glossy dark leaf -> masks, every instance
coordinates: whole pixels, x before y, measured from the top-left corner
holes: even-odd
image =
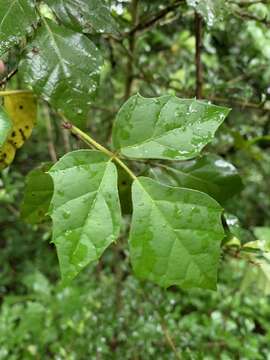
[[[91,41],[87,37],[60,26],[53,22],[46,19],[38,30],[34,40],[27,47],[25,56],[20,65],[20,70],[24,78],[26,84],[47,101],[58,111],[63,113],[68,119],[81,126],[85,123],[86,117],[98,84],[99,75],[102,63],[102,59],[99,51]]]
[[[98,259],[109,245],[117,239],[120,228],[120,222],[121,214],[117,188],[117,171],[115,166],[109,157],[97,151],[85,150],[80,150],[67,154],[52,167],[49,172],[53,179],[54,185],[54,192],[51,204],[51,216],[53,220],[53,241],[56,245],[63,282],[68,282],[74,278],[82,269],[90,263]]]
[[[50,203],[53,193],[53,182],[50,175],[47,172],[53,164],[47,163],[40,167],[31,171],[27,176],[26,181],[26,185],[23,202],[21,208],[21,215],[23,219],[30,223],[34,224],[39,223],[46,218]]]
[[[115,147],[121,154],[131,158],[143,159],[152,158],[175,160],[183,160],[192,158],[198,155],[204,146],[208,144],[212,139],[216,131],[224,120],[230,109],[209,104],[205,102],[194,100],[182,99],[169,95],[156,98],[145,98],[139,95],[135,95],[128,100],[122,107],[119,112],[116,119],[113,131],[113,143]]]
[[[206,194],[189,189],[170,187],[160,184],[148,178],[140,177],[133,184],[132,196],[134,209],[130,237],[130,251],[132,264],[136,274],[143,279],[149,279],[164,287],[175,285],[185,288],[196,287],[215,289],[216,285],[220,246],[224,233],[221,221],[221,206]]]
[[[46,0],[47,4],[51,7],[56,15],[63,24],[68,27],[72,28],[76,31],[87,33],[99,32],[100,33],[117,33],[117,25],[108,8],[103,0]]]
[[[209,154],[193,160],[179,163],[160,164],[156,167],[152,167],[149,171],[149,175],[160,182],[166,185],[189,188],[205,192],[214,198],[219,202],[223,204],[233,196],[241,191],[243,187],[241,179],[236,169],[232,164],[217,156]]]
[[[37,16],[35,10],[35,1],[29,0],[0,0],[0,56],[7,51],[11,47],[17,44],[23,36],[29,33],[33,30],[31,26],[37,22]]]

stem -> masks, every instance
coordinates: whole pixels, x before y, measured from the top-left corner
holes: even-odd
[[[7,76],[0,81],[0,86],[3,87],[18,71],[18,69],[16,68],[14,69],[8,74],[7,75]]]
[[[124,100],[127,100],[130,96],[132,90],[132,86],[134,78],[134,68],[136,43],[136,32],[134,32],[129,34],[129,51],[131,55],[128,59],[126,74],[127,74],[126,79],[125,89]],[[137,25],[139,16],[138,13],[138,8],[139,0],[132,0],[131,6],[132,26],[133,27]]]
[[[19,94],[24,94],[22,93],[29,94],[33,92],[29,90],[8,90],[6,91],[0,91],[0,96],[7,96]]]
[[[133,180],[137,180],[136,176],[129,168],[117,155],[106,148],[97,142],[91,137],[81,130],[75,126],[69,123],[64,123],[64,128],[69,129],[75,135],[76,135],[88,145],[92,146],[98,150],[109,156],[112,160],[119,164],[129,175]]]
[[[201,59],[202,41],[202,19],[200,15],[196,12],[195,15],[195,27],[196,47],[195,61],[196,65],[196,97],[197,99],[201,99],[202,97],[203,83],[203,71]]]

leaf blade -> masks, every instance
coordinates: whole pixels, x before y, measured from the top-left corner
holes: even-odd
[[[21,207],[21,216],[23,219],[31,224],[39,223],[45,218],[48,211],[52,196],[53,192],[53,183],[51,178],[47,171],[51,168],[52,164],[47,162],[40,167],[31,171],[27,176],[26,181],[26,185],[24,194],[24,198]]]
[[[51,215],[53,222],[53,241],[56,245],[63,282],[68,282],[74,278],[83,268],[91,262],[98,260],[101,255],[108,246],[117,239],[119,233],[121,213],[117,189],[117,173],[116,168],[109,157],[97,151],[87,150],[79,150],[66,155],[55,165],[50,169],[49,174],[52,176],[54,184],[54,193],[51,204]]]
[[[226,161],[222,158],[216,155],[208,154],[193,160],[182,162],[178,162],[167,164],[160,164],[156,167],[152,167],[149,172],[149,175],[158,181],[166,185],[189,188],[207,193],[209,195],[222,204],[238,193],[243,189],[243,184],[241,178],[238,173],[236,168],[230,163]]]
[[[116,23],[111,15],[109,10],[103,1],[99,0],[85,1],[87,0],[62,0],[58,1],[54,0],[46,0],[47,4],[51,7],[56,15],[64,25],[71,28],[76,31],[87,33],[99,32],[100,33],[110,33],[114,34],[117,33],[117,27]]]
[[[32,31],[31,26],[37,22],[37,17],[33,1],[27,0],[15,0],[9,1],[1,0],[0,3],[0,56],[12,47],[18,43],[21,37]]]
[[[224,120],[228,113],[229,109],[205,103],[201,101],[185,99],[180,99],[174,96],[167,95],[157,98],[145,98],[139,95],[135,95],[128,100],[122,107],[117,115],[113,130],[113,143],[116,149],[129,158],[144,159],[148,158],[174,160],[184,160],[192,158],[198,155],[204,146],[208,144],[212,139],[216,131]]]
[[[207,195],[193,190],[165,186],[147,178],[139,178],[133,185],[132,191],[134,210],[129,242],[130,246],[131,260],[135,272],[140,278],[151,280],[164,287],[175,285],[185,288],[198,287],[216,289],[216,282],[220,243],[224,235],[220,218],[222,210],[218,203]]]
[[[23,75],[25,83],[52,105],[57,111],[62,112],[65,116],[76,124],[82,127],[86,120],[88,111],[94,96],[98,83],[102,60],[101,54],[94,44],[87,37],[68,29],[66,29],[47,19],[44,19],[43,24],[38,30],[35,37],[31,43],[27,45],[25,56],[20,63],[19,68]]]

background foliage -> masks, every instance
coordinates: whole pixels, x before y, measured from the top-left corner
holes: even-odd
[[[141,282],[131,273],[126,242],[130,204],[127,194],[130,184],[124,173],[120,179],[120,193],[124,196],[123,211],[127,213],[119,242],[107,250],[102,260],[84,271],[69,287],[63,287],[59,280],[58,264],[54,248],[50,243],[51,233],[49,221],[38,225],[30,225],[21,218],[20,212],[26,175],[42,163],[53,162],[70,150],[85,146],[62,128],[58,116],[41,101],[39,108],[38,122],[32,137],[18,153],[12,166],[1,173],[0,188],[0,269],[0,293],[1,301],[0,324],[0,359],[84,359],[88,358],[107,359],[269,359],[270,322],[269,297],[269,272],[267,266],[259,268],[246,257],[245,252],[238,252],[239,242],[243,244],[251,240],[269,243],[270,209],[269,189],[270,161],[269,141],[270,79],[269,61],[270,57],[270,7],[268,1],[173,1],[165,5],[163,1],[107,1],[114,17],[108,23],[104,12],[107,28],[103,29],[104,19],[97,17],[93,28],[84,23],[64,17],[62,21],[77,30],[82,28],[95,44],[95,48],[86,41],[85,46],[100,50],[104,58],[100,82],[95,99],[91,103],[86,129],[101,143],[110,145],[112,124],[118,109],[129,96],[138,92],[145,97],[169,94],[189,98],[194,97],[199,81],[196,75],[194,8],[203,16],[201,60],[203,65],[203,97],[217,104],[231,107],[232,111],[205,152],[219,155],[236,166],[242,178],[243,190],[228,201],[222,200],[233,236],[230,241],[231,246],[223,247],[217,292],[194,290],[187,291],[171,288],[167,291],[147,282]],[[0,53],[7,67],[2,74],[1,85],[16,89],[24,86],[25,82],[34,82],[39,91],[40,86],[34,74],[27,80],[21,71],[15,73],[25,41],[23,37],[18,41],[12,37],[8,40],[15,45],[11,51]],[[18,23],[32,21],[33,12],[27,8],[27,17],[18,11]],[[61,109],[62,103],[57,103],[59,87],[53,96],[54,106]],[[77,54],[73,49],[75,61],[85,64],[85,58],[76,58]],[[14,36],[21,35],[20,29],[14,27]],[[38,43],[27,48],[28,56]],[[79,119],[87,109],[81,109],[82,113],[73,114]],[[4,11],[4,1],[0,1],[0,11]],[[27,59],[22,67],[29,68]],[[242,184],[234,183],[240,190]],[[142,172],[141,165],[137,164],[138,170]],[[84,89],[85,83],[77,85]],[[91,14],[91,9],[87,9],[87,15]],[[10,72],[16,74],[9,79]],[[51,67],[57,66],[52,60]],[[254,250],[259,244],[253,243]],[[48,1],[50,5],[58,2]]]

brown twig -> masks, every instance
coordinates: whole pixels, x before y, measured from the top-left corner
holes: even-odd
[[[253,20],[261,23],[262,24],[266,25],[268,28],[270,25],[270,21],[265,18],[261,18],[256,15],[253,13],[237,10],[235,10],[234,13],[238,18],[249,20]]]
[[[164,321],[162,320],[160,321],[161,327],[162,329],[167,342],[170,347],[174,353],[176,358],[176,359],[180,360],[181,359],[179,354],[177,350],[173,339]]]
[[[164,18],[167,14],[176,9],[180,5],[184,3],[184,1],[183,0],[179,0],[177,1],[176,1],[172,4],[169,5],[165,8],[161,10],[156,14],[155,14],[152,16],[147,20],[143,22],[139,23],[130,30],[127,34],[128,35],[134,34],[138,32],[146,30],[153,26],[159,21]]]
[[[196,70],[196,98],[200,100],[203,96],[203,71],[201,58],[202,44],[202,18],[196,11],[195,13],[195,28],[196,48],[195,58]]]
[[[0,80],[0,87],[3,87],[18,71],[18,69],[16,68],[14,69],[4,78]]]
[[[128,59],[127,66],[127,73],[125,87],[124,100],[127,100],[131,94],[133,79],[134,74],[133,73],[134,67],[133,63],[134,63],[135,50],[136,46],[136,32],[134,32],[129,34],[129,49],[130,55]],[[132,22],[132,26],[136,26],[138,23],[139,16],[138,9],[139,0],[132,0],[131,7]]]
[[[48,149],[50,156],[50,157],[53,162],[57,162],[57,155],[56,150],[54,144],[53,135],[53,131],[48,107],[44,107],[46,126],[47,130],[48,142]]]

